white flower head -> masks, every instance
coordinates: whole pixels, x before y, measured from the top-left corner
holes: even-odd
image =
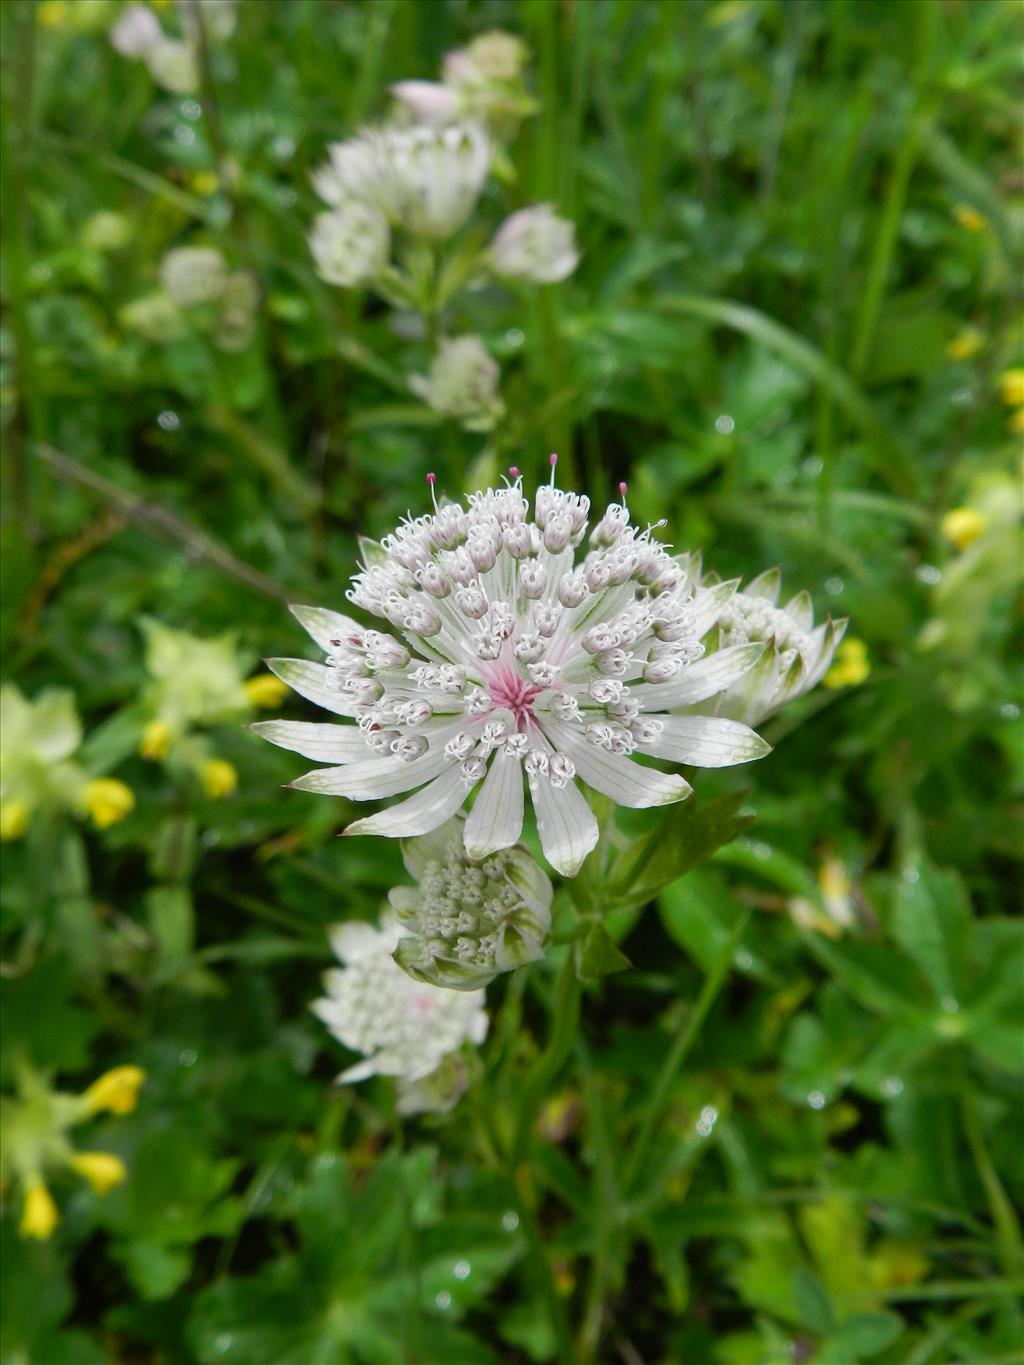
[[[553,890],[549,879],[527,850],[519,846],[499,851],[474,864],[464,849],[462,816],[456,816],[431,834],[403,843],[403,858],[417,885],[392,889],[388,900],[407,934],[399,943],[394,959],[415,979],[463,991],[483,986],[500,973],[541,958],[549,926]]]
[[[198,88],[199,74],[195,48],[190,42],[161,35],[160,39],[146,50],[143,55],[153,79],[166,90],[175,94],[191,94]]]
[[[213,247],[188,246],[172,249],[160,265],[160,281],[167,294],[179,308],[195,307],[214,302],[221,296],[228,279],[228,264],[219,250]]]
[[[381,275],[387,265],[390,241],[389,225],[383,215],[370,204],[350,198],[331,211],[318,214],[314,221],[309,241],[319,275],[329,283],[345,287],[356,287],[369,283]]]
[[[449,52],[444,59],[444,77],[447,84],[471,89],[482,86],[519,82],[528,56],[527,46],[522,40],[501,30],[493,30],[475,37],[466,47]]]
[[[502,277],[538,283],[550,283],[562,280],[572,273],[579,261],[579,253],[576,247],[574,223],[558,216],[549,204],[538,204],[513,213],[501,226],[490,247],[490,258],[495,272]]]
[[[356,1082],[375,1075],[390,1076],[412,1085],[436,1077],[436,1073],[457,1054],[467,1041],[479,1046],[486,1036],[488,1024],[483,991],[448,991],[413,980],[392,959],[403,932],[391,917],[384,917],[378,930],[368,923],[348,923],[335,926],[330,935],[332,948],[343,965],[324,974],[325,996],[313,1002],[311,1008],[340,1042],[365,1058],[340,1074],[339,1082]],[[436,1088],[436,1097],[450,1093],[450,1076]],[[424,1100],[427,1092],[422,1086],[415,1095]]]
[[[123,56],[134,59],[143,58],[164,36],[155,13],[145,5],[134,4],[127,6],[109,32],[109,40],[114,49]]]
[[[376,207],[393,225],[422,236],[445,239],[462,226],[476,205],[491,163],[492,147],[486,131],[474,122],[441,127],[417,126],[406,128],[391,127],[366,129],[357,137],[329,148],[329,164],[313,174],[314,187],[322,199],[335,208],[352,196]]]
[[[498,392],[500,373],[499,367],[478,336],[470,335],[442,340],[432,362],[428,377],[413,376],[409,386],[436,411],[444,416],[460,420],[468,430],[485,431],[491,429],[504,413],[504,407]]]
[[[354,605],[388,623],[378,631],[325,608],[293,607],[293,612],[328,656],[325,665],[299,660],[269,660],[274,672],[307,699],[357,723],[337,726],[268,721],[253,727],[272,742],[335,766],[313,771],[292,784],[302,789],[357,800],[377,800],[420,789],[397,805],[350,825],[348,832],[411,838],[437,829],[476,794],[464,827],[465,849],[474,861],[516,844],[524,823],[524,786],[529,792],[545,857],[554,868],[571,877],[597,842],[598,826],[576,778],[622,805],[648,808],[683,799],[692,791],[685,778],[648,765],[650,757],[700,767],[726,766],[760,758],[770,747],[746,725],[729,719],[677,713],[725,690],[750,670],[765,651],[764,643],[740,643],[705,658],[701,641],[717,620],[723,601],[715,592],[695,596],[688,574],[652,536],[631,526],[625,502],[610,505],[588,534],[589,499],[554,487],[554,456],[551,483],[538,489],[532,518],[517,469],[508,486],[471,494],[465,503],[435,505],[434,514],[410,519],[368,551],[347,595]]]
[[[718,695],[704,702],[696,709],[756,725],[799,696],[811,690],[821,681],[845,632],[848,621],[829,618],[815,628],[812,602],[807,592],[799,592],[782,606],[778,606],[782,576],[778,568],[765,571],[738,592],[735,584],[721,584],[715,579],[702,580],[698,558],[687,557],[687,566],[699,588],[698,596],[727,593],[717,617],[714,634],[719,648],[728,649],[752,643],[762,643],[765,650],[753,668]]]

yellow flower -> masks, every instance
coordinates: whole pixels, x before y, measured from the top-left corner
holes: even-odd
[[[282,704],[289,692],[288,686],[273,674],[264,673],[245,681],[244,688],[249,700],[253,705],[262,709],[274,709]]]
[[[1000,388],[1003,401],[1007,406],[1016,407],[1024,406],[1024,367],[1016,367],[1005,370],[1000,377]]]
[[[41,1178],[36,1177],[26,1184],[22,1217],[19,1226],[19,1232],[22,1237],[40,1240],[48,1240],[60,1221],[59,1211]]]
[[[159,720],[153,720],[146,725],[139,747],[139,753],[144,758],[152,760],[159,760],[164,758],[168,751],[172,736],[171,726],[165,721]]]
[[[0,803],[0,841],[10,841],[18,839],[23,836],[29,825],[29,810],[23,801],[13,798]]]
[[[59,28],[67,21],[69,7],[66,0],[43,0],[36,10],[37,21],[42,25],[49,28]]]
[[[134,808],[135,798],[131,789],[120,780],[109,778],[101,778],[90,782],[85,789],[84,801],[87,809],[96,827],[103,829],[124,819]]]
[[[97,1194],[103,1195],[127,1179],[128,1171],[123,1161],[114,1154],[96,1151],[76,1153],[71,1159],[70,1163],[73,1169],[87,1180]]]
[[[862,683],[870,674],[870,666],[867,647],[864,641],[854,637],[849,637],[840,644],[836,653],[836,660],[822,681],[826,687],[833,689],[856,686]]]
[[[948,359],[955,361],[965,361],[971,359],[980,350],[984,343],[984,334],[975,327],[967,327],[951,340],[945,348],[945,354]]]
[[[198,171],[191,177],[190,186],[195,194],[203,197],[207,197],[216,193],[220,185],[219,178],[216,173],[209,171]]]
[[[203,764],[201,775],[205,794],[212,799],[218,799],[228,797],[236,790],[238,783],[237,771],[230,763],[223,759],[211,758]]]
[[[976,509],[969,507],[961,507],[950,510],[943,518],[940,525],[942,535],[959,550],[964,550],[978,538],[986,528],[987,522],[985,517]]]
[[[971,205],[961,203],[956,205],[953,210],[953,216],[957,223],[966,230],[975,233],[981,232],[987,228],[988,224],[987,218]]]
[[[95,1113],[105,1109],[119,1115],[127,1114],[135,1107],[139,1089],[146,1079],[144,1070],[134,1065],[121,1065],[108,1071],[101,1076],[83,1093],[82,1097],[89,1113]]]

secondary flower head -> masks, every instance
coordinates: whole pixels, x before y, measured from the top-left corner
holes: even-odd
[[[321,213],[315,218],[309,240],[310,246],[319,273],[326,282],[345,287],[357,287],[371,282],[382,274],[388,262],[390,235],[387,221],[381,212],[370,204],[350,198],[330,212]]]
[[[753,668],[700,709],[755,725],[814,687],[823,679],[848,622],[829,619],[815,628],[811,599],[805,591],[797,594],[781,607],[777,605],[781,586],[781,572],[772,568],[752,580],[743,590],[730,593],[717,618],[717,645],[723,651],[753,643],[762,645],[763,653]],[[714,578],[702,579],[698,557],[685,556],[684,561],[695,581],[710,585],[718,582]]]
[[[109,32],[110,43],[118,53],[129,58],[143,58],[164,36],[155,13],[145,5],[133,4],[125,9]]]
[[[394,961],[392,956],[403,933],[389,916],[377,928],[365,923],[338,924],[331,933],[331,945],[344,966],[327,971],[324,978],[326,995],[310,1007],[340,1042],[365,1058],[347,1069],[337,1078],[342,1082],[355,1082],[377,1075],[397,1077],[403,1083],[415,1084],[432,1077],[468,1042],[479,1045],[486,1036],[488,1023],[482,991],[447,991],[412,980]]]
[[[411,936],[400,939],[394,959],[415,979],[464,991],[486,985],[495,976],[541,957],[550,923],[552,884],[527,850],[519,846],[498,852],[473,865],[465,852],[461,817],[454,818],[429,835],[403,844],[403,859],[417,886],[394,888],[388,897],[399,922]]]
[[[353,197],[375,207],[389,222],[417,235],[444,239],[462,226],[474,208],[493,158],[491,142],[482,126],[471,122],[444,127],[368,128],[352,140],[329,147],[329,163],[313,175],[314,187],[327,204],[337,208]]]
[[[554,487],[554,456],[551,485],[538,489],[532,520],[517,470],[508,486],[471,494],[465,504],[435,505],[435,513],[406,522],[378,545],[370,544],[348,595],[355,606],[386,621],[394,632],[375,630],[330,610],[295,606],[293,612],[328,656],[325,664],[288,659],[269,661],[270,668],[302,695],[356,725],[262,722],[253,727],[272,742],[334,765],[299,778],[295,787],[356,800],[375,800],[422,788],[400,804],[352,824],[348,831],[410,838],[436,830],[476,793],[463,833],[469,858],[479,860],[517,843],[524,821],[524,784],[529,790],[545,855],[556,870],[574,876],[599,837],[597,822],[575,779],[627,806],[649,807],[679,800],[691,793],[688,781],[648,765],[649,757],[709,768],[760,758],[770,747],[746,725],[731,719],[677,713],[715,696],[742,678],[767,650],[762,641],[744,641],[705,656],[704,640],[735,590],[735,583],[706,589],[646,531],[631,526],[625,501],[610,505],[593,527],[585,547],[590,500]]]
[[[160,281],[166,293],[177,306],[184,308],[198,306],[216,301],[222,293],[228,278],[227,264],[221,252],[213,247],[188,246],[172,249],[160,265]]]
[[[81,743],[82,730],[73,695],[66,691],[46,691],[33,701],[28,701],[14,685],[4,685],[0,692],[0,831],[5,839],[21,837],[37,810],[76,808],[86,785],[86,776],[71,759]]]
[[[563,279],[573,272],[579,260],[579,253],[576,247],[573,223],[556,215],[549,204],[538,204],[513,213],[501,226],[491,245],[490,256],[495,272],[502,277],[538,283],[552,283]]]
[[[470,431],[489,431],[505,412],[498,390],[501,370],[478,336],[468,335],[442,340],[433,360],[427,377],[416,375],[410,381],[410,387],[437,412],[447,417],[457,419]]]

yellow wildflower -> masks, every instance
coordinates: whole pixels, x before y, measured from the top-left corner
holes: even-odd
[[[101,778],[90,782],[85,789],[84,799],[85,805],[96,827],[103,829],[124,819],[135,807],[135,798],[133,792],[125,783],[113,778]]]
[[[1003,401],[1007,406],[1016,407],[1024,406],[1024,367],[1016,367],[1005,370],[1000,377],[1000,388]]]
[[[959,550],[964,550],[978,538],[986,528],[987,522],[985,517],[976,509],[966,506],[953,509],[944,516],[940,524],[941,534]]]
[[[97,1194],[103,1195],[127,1179],[128,1171],[123,1161],[114,1154],[96,1151],[75,1153],[69,1162],[76,1172],[87,1180]]]
[[[975,233],[981,232],[987,228],[988,224],[987,218],[971,205],[961,203],[956,205],[953,210],[953,216],[956,222],[966,230]]]
[[[0,841],[10,841],[18,839],[23,836],[29,825],[29,810],[23,801],[13,798],[0,803]]]
[[[131,1111],[136,1105],[139,1090],[146,1078],[143,1069],[133,1065],[121,1065],[108,1071],[98,1078],[82,1095],[89,1113],[95,1113],[106,1109],[121,1116]]]
[[[200,171],[193,174],[190,181],[190,187],[193,193],[202,197],[207,197],[216,193],[220,185],[219,177],[213,171]]]
[[[244,687],[247,696],[252,705],[262,709],[273,709],[281,705],[289,693],[288,685],[271,673],[258,674],[245,682]]]
[[[48,1240],[60,1221],[59,1212],[46,1186],[38,1176],[26,1183],[23,1211],[18,1231],[22,1237],[40,1240]]]
[[[945,354],[948,359],[955,361],[967,361],[977,354],[984,344],[984,334],[975,327],[967,327],[953,338],[947,345],[945,349]]]
[[[861,639],[854,637],[847,637],[838,647],[835,661],[822,681],[826,687],[833,689],[856,686],[864,682],[870,672],[870,665],[866,643]]]
[[[211,758],[204,763],[201,772],[202,782],[206,795],[214,800],[229,796],[236,790],[238,783],[238,774],[232,764],[223,759]]]
[[[164,758],[168,751],[172,736],[171,726],[165,721],[159,720],[153,720],[146,725],[139,747],[139,753],[144,758],[152,760],[159,760]]]
[[[56,28],[64,25],[68,17],[69,6],[66,0],[44,0],[37,8],[36,15],[37,20],[43,27]]]

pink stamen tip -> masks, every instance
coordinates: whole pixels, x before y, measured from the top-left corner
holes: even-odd
[[[426,474],[426,480],[432,488],[436,482],[436,475],[433,471]]]
[[[516,478],[521,477],[521,472],[519,468],[513,465],[514,466],[510,466],[508,471],[511,477]]]
[[[558,459],[558,455],[555,453],[551,453],[549,456],[549,462],[552,468],[557,465]]]
[[[626,482],[620,482],[618,485],[618,490],[623,499],[626,495],[628,486]]]

